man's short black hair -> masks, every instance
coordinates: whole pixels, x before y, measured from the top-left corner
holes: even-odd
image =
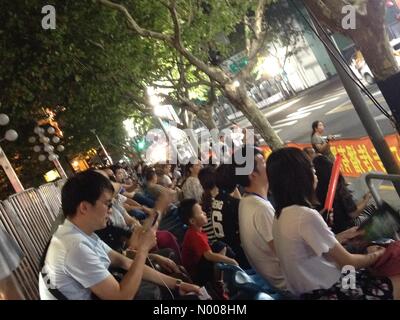
[[[260,155],[264,155],[263,154],[259,148],[253,146],[247,145],[245,145],[240,149],[235,152],[233,156],[232,162],[235,168],[235,169],[240,168],[245,168],[250,158],[254,163],[253,171],[257,171],[257,167],[256,156],[260,154]],[[247,187],[250,186],[250,182],[249,175],[240,175],[235,172],[235,182],[243,187]],[[238,159],[242,159],[244,158],[247,160],[243,163],[238,164]]]
[[[235,189],[237,185],[235,177],[235,169],[233,165],[231,164],[222,164],[217,168],[216,173],[216,185],[220,191],[224,191],[228,193],[232,193]]]
[[[198,203],[195,199],[185,199],[183,200],[182,200],[178,209],[179,215],[184,223],[188,225],[190,225],[190,224],[189,220],[192,218],[194,213],[193,210],[194,205]]]
[[[77,174],[67,180],[62,189],[61,195],[62,197],[62,209],[65,217],[73,217],[76,213],[78,207],[81,202],[86,201],[94,205],[104,192],[108,191],[113,194],[114,193],[114,189],[109,179],[108,179],[101,174],[92,170],[88,170]]]

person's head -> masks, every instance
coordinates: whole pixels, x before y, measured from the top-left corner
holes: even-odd
[[[314,135],[316,133],[321,134],[323,133],[325,128],[324,129],[324,125],[322,121],[317,120],[312,123],[312,134],[310,135]]]
[[[203,190],[209,190],[209,191],[215,188],[216,185],[215,180],[215,168],[211,166],[207,166],[200,169],[198,176],[199,181],[203,188]]]
[[[245,145],[234,154],[233,162],[235,169],[235,182],[243,187],[252,187],[257,186],[268,187],[268,181],[266,173],[266,163],[263,155],[260,149],[247,145]],[[239,174],[238,169],[244,170],[249,167],[253,167],[249,174]],[[244,160],[246,161],[239,161],[238,159]],[[254,163],[249,163],[252,161]]]
[[[169,175],[171,172],[171,164],[167,163],[163,165],[163,173],[167,175]]]
[[[208,223],[207,217],[205,213],[202,209],[201,207],[195,199],[186,199],[182,201],[181,202],[178,211],[181,218],[184,223],[190,226],[198,227],[198,228],[203,226]]]
[[[156,184],[151,186],[147,189],[147,191],[155,201],[155,208],[156,208],[162,211],[165,211],[169,206],[172,202],[173,198],[172,191],[169,189],[160,185]]]
[[[235,179],[235,169],[233,165],[229,164],[221,164],[216,170],[215,179],[216,185],[218,188],[220,192],[226,192],[230,194],[234,191],[237,185]]]
[[[207,212],[205,213],[211,214],[212,206],[212,190],[216,188],[215,175],[215,168],[211,166],[207,166],[203,168],[199,171],[198,178],[202,187],[204,191],[202,197],[202,202],[201,200],[203,210]]]
[[[313,160],[317,155],[315,151],[312,147],[306,147],[302,149],[304,150],[303,151],[307,157],[308,157],[310,161],[314,161]]]
[[[202,165],[199,159],[195,158],[192,158],[185,167],[185,176],[186,178],[192,176],[197,177],[199,172],[202,167]]]
[[[72,220],[76,219],[85,225],[90,229],[94,231],[102,229],[106,227],[108,218],[111,213],[111,207],[114,189],[109,179],[97,172],[90,170],[79,173],[68,179],[62,189],[61,195],[62,197],[62,209],[65,217]]]
[[[116,182],[116,178],[113,170],[109,168],[104,168],[106,169],[101,170],[106,173],[106,174],[110,180]]]
[[[313,163],[318,181],[316,189],[316,194],[319,202],[324,203],[325,201],[329,185],[333,164],[328,158],[322,155],[319,155],[313,159]],[[336,197],[341,195],[346,187],[346,184],[343,176],[340,174],[338,179]]]
[[[147,167],[144,174],[146,183],[149,184],[156,184],[157,182],[157,177],[156,170],[152,167]]]
[[[317,181],[312,164],[303,152],[299,149],[290,147],[277,150],[271,153],[267,160],[267,172],[270,189],[275,200],[276,212],[278,219],[282,210],[286,207],[297,205],[310,207],[316,203],[315,190]]]
[[[126,170],[125,169],[121,167],[118,167],[115,169],[115,173],[116,181],[120,183],[123,183],[125,179],[127,176]]]

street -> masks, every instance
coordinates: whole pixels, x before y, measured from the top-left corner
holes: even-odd
[[[368,135],[362,125],[338,77],[335,77],[331,79],[305,91],[289,100],[264,108],[263,112],[278,134],[284,142],[291,141],[301,143],[310,143],[311,126],[312,122],[318,120],[325,122],[326,134],[336,135],[340,135],[340,138],[356,138]],[[386,118],[373,104],[368,97],[364,95],[368,105],[375,119],[381,128],[384,135],[395,133],[394,129]],[[375,84],[367,87],[383,107],[388,110],[388,108],[379,90]],[[242,127],[251,127],[247,119],[243,119],[237,122]]]

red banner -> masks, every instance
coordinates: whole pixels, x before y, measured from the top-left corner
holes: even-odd
[[[345,176],[357,177],[364,173],[367,173],[371,171],[379,171],[386,172],[382,163],[378,155],[369,138],[370,137],[365,137],[358,139],[345,139],[333,141],[331,143],[331,150],[334,155],[339,154],[342,156],[341,172]],[[399,135],[394,134],[385,137],[385,138],[396,161],[400,166],[400,146]],[[290,143],[286,146],[297,147],[302,149],[305,147],[310,147],[310,144],[300,144]],[[264,153],[266,157],[272,152],[268,147],[263,147]]]

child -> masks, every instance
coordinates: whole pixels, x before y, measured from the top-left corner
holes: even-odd
[[[186,199],[181,202],[179,209],[179,212],[183,220],[189,227],[185,235],[182,248],[182,262],[184,266],[188,271],[195,282],[203,285],[213,279],[214,271],[214,267],[213,263],[221,262],[229,264],[238,265],[238,264],[235,260],[225,256],[226,251],[226,247],[217,248],[217,253],[213,252],[208,242],[207,233],[202,232],[202,228],[207,222],[207,217],[198,203],[195,199]]]

